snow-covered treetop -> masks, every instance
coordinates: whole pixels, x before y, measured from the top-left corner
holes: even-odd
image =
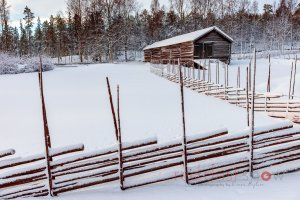
[[[233,39],[228,35],[217,27],[216,26],[212,26],[212,27],[207,28],[196,31],[189,33],[173,37],[165,40],[159,41],[145,47],[144,50],[161,47],[177,44],[192,41],[194,41],[200,38],[206,34],[214,30],[216,31],[232,42],[233,42]]]

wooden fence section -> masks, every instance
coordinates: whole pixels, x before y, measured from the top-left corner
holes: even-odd
[[[206,64],[206,70],[183,67],[184,86],[199,93],[225,100],[230,103],[247,109],[247,103],[250,110],[251,108],[251,103],[252,93],[247,92],[245,88],[239,88],[233,87],[228,85],[228,72],[224,74],[226,83],[220,84],[219,78],[220,74],[217,71],[215,81],[211,76],[211,70],[208,64]],[[296,123],[300,123],[300,100],[290,99],[284,99],[282,94],[272,93],[263,93],[255,92],[255,103],[254,105],[255,111],[266,112],[269,116],[279,118],[285,118],[290,120]],[[179,83],[179,67],[176,65],[169,65],[151,64],[151,72],[157,75],[165,78],[175,83]]]
[[[117,184],[121,177],[123,178],[124,190],[175,179],[182,179],[184,175],[183,168],[183,151],[181,139],[158,145],[156,137],[132,143],[122,143],[122,160],[118,156],[118,145],[112,147],[92,152],[77,154],[84,149],[82,144],[49,150],[52,159],[50,171],[53,179],[53,194],[57,195],[109,183]],[[187,137],[187,152],[188,182],[192,185],[209,182],[227,177],[249,172],[249,154],[250,150],[249,139],[250,129],[228,134],[227,129],[220,129],[207,133]],[[300,160],[300,128],[293,127],[292,122],[285,121],[272,126],[255,128],[254,139],[254,157],[253,164],[254,170],[271,169],[275,166],[281,166],[281,171],[276,171],[275,175],[300,170],[300,162],[297,163],[298,168],[291,168],[288,163]],[[22,158],[0,159],[0,199],[10,199],[22,197],[32,197],[45,196],[50,193],[47,178],[45,155],[41,154]],[[0,155],[13,154],[14,150],[1,151]],[[120,162],[124,168],[120,171]]]

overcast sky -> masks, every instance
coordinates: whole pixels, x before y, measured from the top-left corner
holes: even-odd
[[[34,12],[36,17],[38,17],[39,16],[42,20],[48,18],[52,14],[54,15],[58,13],[56,12],[63,11],[63,13],[66,9],[66,0],[8,0],[8,2],[11,7],[10,9],[11,13],[11,22],[16,25],[18,26],[19,21],[23,16],[23,11],[26,5]],[[149,8],[151,0],[137,0],[142,6],[144,8]],[[262,7],[263,3],[267,2],[273,4],[274,0],[258,0],[258,1],[260,5],[258,6]],[[164,4],[168,4],[169,0],[160,0],[161,5]]]

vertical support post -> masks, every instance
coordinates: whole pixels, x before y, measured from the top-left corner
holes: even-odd
[[[46,109],[44,97],[43,84],[43,73],[42,62],[42,58],[40,57],[39,73],[38,74],[39,81],[40,93],[42,104],[43,121],[44,131],[44,137],[45,149],[46,167],[48,179],[49,194],[51,197],[55,196],[53,192],[53,179],[51,171],[51,165],[52,157],[50,156],[51,142],[50,134],[48,124]]]
[[[238,67],[238,74],[237,87],[240,88],[241,86],[240,72],[240,67]]]
[[[198,79],[200,82],[201,78],[201,71],[200,66],[199,64],[198,71]]]
[[[114,123],[115,132],[116,140],[118,140],[118,127],[116,117],[114,106],[112,97],[110,84],[109,79],[110,78],[106,77],[107,84],[109,97],[111,109],[112,114]]]
[[[240,67],[238,67],[237,76],[237,84],[236,88],[237,86],[236,95],[237,96],[236,105],[240,104],[239,103],[239,95],[240,81]]]
[[[192,67],[192,70],[193,74],[192,72],[193,76],[194,81],[195,79],[195,67]]]
[[[247,67],[246,70],[246,102],[247,118],[247,125],[249,128],[250,124],[249,105],[249,67]]]
[[[204,61],[203,68],[203,78],[202,78],[204,82],[205,80],[205,71],[206,61]]]
[[[216,62],[215,67],[216,67],[215,70],[215,83],[218,84],[218,62]]]
[[[217,75],[217,83],[220,84],[220,61],[218,61],[217,68],[218,68]]]
[[[226,85],[228,88],[229,84],[229,77],[228,64],[226,64]]]
[[[189,184],[188,172],[187,163],[187,150],[186,143],[187,145],[186,136],[186,132],[185,115],[184,97],[184,96],[183,78],[182,77],[181,66],[179,62],[180,74],[180,84],[181,100],[182,116],[183,130],[182,145],[183,151],[183,155],[184,173],[184,177],[187,184]]]
[[[250,92],[252,88],[251,84],[252,76],[251,77],[252,73],[252,64],[250,60],[249,67],[249,81],[250,79],[249,84],[249,90]]]
[[[269,59],[268,74],[267,88],[267,92],[270,92],[271,90],[271,66],[270,55],[269,53],[268,59]]]
[[[211,80],[211,69],[210,60],[207,62],[209,62],[208,65],[208,81],[210,84]]]
[[[118,144],[119,162],[119,174],[120,188],[121,190],[125,190],[124,185],[123,168],[123,163],[122,146],[121,128],[120,111],[120,95],[119,84],[117,87],[117,104],[118,122]]]
[[[255,122],[255,94],[256,70],[256,49],[254,49],[254,60],[253,73],[252,90],[252,97],[251,102],[252,100],[251,120],[251,136],[249,137],[250,139],[250,175],[253,179],[253,169],[254,151],[253,145],[254,143]]]
[[[295,84],[296,80],[297,66],[297,55],[296,55],[294,67],[294,78],[293,82],[292,97],[293,100],[295,93]]]
[[[224,100],[227,100],[226,92],[227,88],[227,69],[225,65],[224,66]]]
[[[294,65],[292,61],[292,64],[290,76],[289,90],[289,95],[288,96],[290,100],[291,98],[291,89],[292,85],[293,73]]]

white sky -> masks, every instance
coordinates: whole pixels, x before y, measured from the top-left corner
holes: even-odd
[[[66,9],[66,0],[8,0],[8,2],[11,7],[10,9],[11,13],[11,22],[12,22],[14,26],[19,26],[19,20],[24,17],[23,16],[23,11],[26,5],[33,11],[36,17],[38,17],[39,16],[42,20],[48,18],[52,14],[54,15],[58,13],[56,12],[63,11],[63,13]],[[142,8],[149,8],[150,6],[151,0],[137,0],[142,6]],[[258,0],[258,1],[260,5],[258,6],[262,7],[263,3],[268,3],[273,4],[274,0]],[[169,1],[170,0],[160,0],[160,4],[163,5],[163,4],[168,5]],[[280,0],[275,0],[278,1]]]

